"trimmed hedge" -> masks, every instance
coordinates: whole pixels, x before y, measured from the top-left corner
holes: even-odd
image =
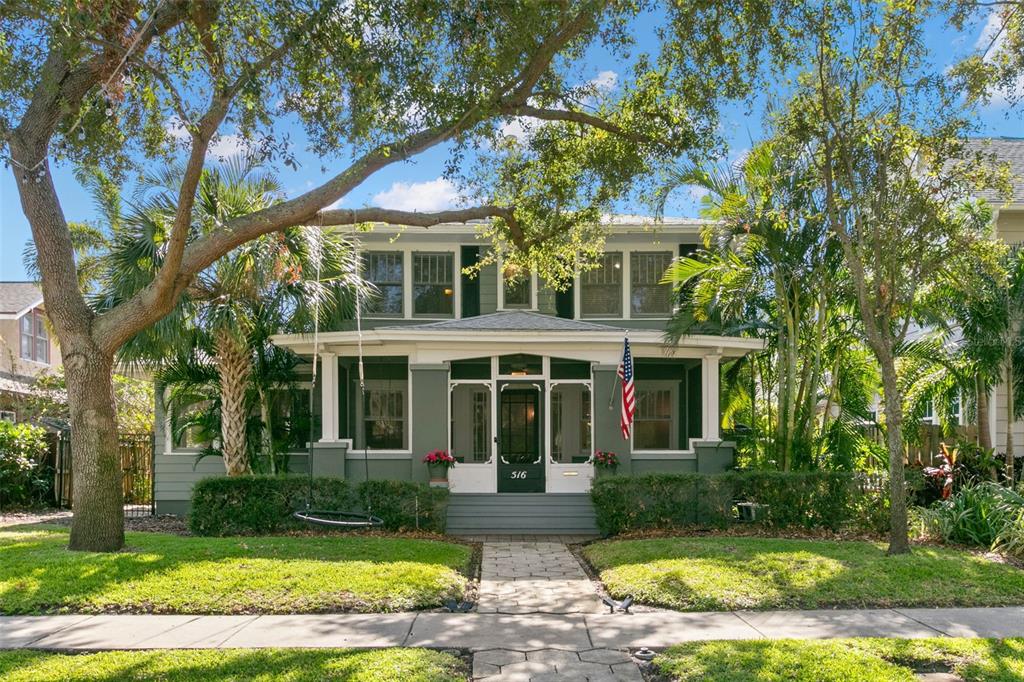
[[[308,529],[310,525],[293,517],[293,512],[304,509],[309,491],[309,479],[302,477],[246,476],[242,477],[210,477],[198,481],[193,489],[189,526],[193,534],[203,536],[256,535]],[[418,529],[444,533],[448,491],[416,483],[400,481],[368,481],[354,485],[345,479],[328,477],[314,477],[312,486],[311,509],[363,512],[369,509],[384,521],[383,528],[389,530]]]
[[[885,503],[882,495],[864,491],[854,474],[845,472],[766,472],[754,471],[717,474],[657,474],[600,478],[594,482],[591,493],[597,516],[597,526],[606,535],[648,530],[693,526],[721,528],[736,522],[733,509],[736,500],[768,505],[759,511],[759,522],[767,526],[839,529],[853,525],[874,530]]]

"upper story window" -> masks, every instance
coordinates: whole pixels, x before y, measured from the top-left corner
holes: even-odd
[[[511,269],[505,269],[503,273],[503,300],[505,308],[532,308],[533,297],[532,286],[532,277],[529,272],[522,272]]]
[[[369,252],[364,255],[364,278],[375,286],[377,291],[366,303],[366,313],[371,315],[403,317],[403,295],[404,265],[402,252]]]
[[[454,308],[453,267],[454,261],[452,252],[444,253],[413,253],[413,314],[419,316],[429,316],[452,317]]]
[[[23,316],[20,320],[20,358],[48,364],[50,359],[49,348],[50,344],[47,330],[45,324],[45,316],[41,310],[36,309]]]
[[[605,253],[600,260],[599,267],[583,272],[580,276],[580,306],[581,317],[622,317],[622,253]]]
[[[631,288],[630,295],[632,316],[656,316],[663,317],[671,314],[671,286],[660,282],[672,260],[672,252],[630,252],[630,272]]]

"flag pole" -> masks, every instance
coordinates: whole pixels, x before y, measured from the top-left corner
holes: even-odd
[[[608,410],[611,411],[614,409],[614,399],[616,394],[616,390],[621,386],[621,379],[618,375],[618,370],[616,373],[614,380],[613,389],[608,404]],[[617,367],[621,366],[623,361],[624,347],[620,355],[620,362]],[[628,330],[626,330],[624,339],[628,340]]]

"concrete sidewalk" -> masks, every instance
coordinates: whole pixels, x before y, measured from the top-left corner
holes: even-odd
[[[32,648],[74,650],[190,648],[295,648],[416,646],[481,650],[499,649],[523,651],[557,649],[573,651],[658,647],[693,640],[783,638],[812,639],[866,636],[909,638],[948,636],[1005,638],[1024,636],[1024,607],[996,608],[835,610],[685,613],[665,611],[630,614],[459,614],[435,613],[231,616],[123,615],[0,616],[0,648]]]

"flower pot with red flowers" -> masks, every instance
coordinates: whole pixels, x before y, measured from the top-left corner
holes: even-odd
[[[456,460],[448,451],[439,449],[429,452],[424,456],[422,461],[427,464],[428,470],[430,477],[430,485],[436,487],[448,487],[448,470],[455,465]]]
[[[613,452],[597,450],[594,455],[593,462],[597,475],[602,476],[609,476],[615,474],[620,464],[617,454]]]

